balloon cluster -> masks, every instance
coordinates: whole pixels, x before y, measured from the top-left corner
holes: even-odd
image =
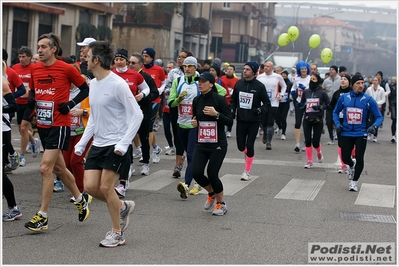
[[[293,43],[298,39],[299,35],[299,29],[295,26],[290,26],[287,31],[286,33],[282,33],[278,38],[278,46],[281,47],[287,46],[291,41]],[[311,50],[316,48],[320,45],[321,41],[321,36],[317,34],[313,34],[309,37],[309,41],[308,41],[310,49],[308,56],[310,55]],[[333,54],[330,48],[324,48],[322,51],[320,56],[322,61],[324,64],[328,64],[331,60],[333,56]],[[277,47],[276,51],[279,48]],[[305,61],[307,61],[307,57]]]

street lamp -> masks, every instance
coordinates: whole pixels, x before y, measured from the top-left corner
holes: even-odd
[[[299,8],[300,10],[301,5],[306,4],[308,4],[308,2],[304,2],[302,3],[297,6],[295,20],[295,26],[297,26],[298,20]]]

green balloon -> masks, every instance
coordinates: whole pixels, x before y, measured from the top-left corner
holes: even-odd
[[[279,36],[278,41],[278,45],[282,47],[288,45],[290,41],[289,37],[287,33],[283,33]]]
[[[299,35],[299,30],[296,26],[292,26],[290,27],[289,27],[287,31],[289,38],[289,39],[291,42],[295,42],[298,39]]]
[[[324,48],[321,52],[321,56],[320,54],[321,59],[324,64],[328,64],[331,60],[333,57],[333,53],[331,49],[329,48]]]
[[[309,46],[312,50],[313,49],[319,46],[321,42],[321,38],[318,34],[314,34],[310,36],[309,41]]]

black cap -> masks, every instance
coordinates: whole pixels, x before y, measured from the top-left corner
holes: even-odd
[[[352,87],[357,81],[361,80],[364,81],[364,79],[362,75],[356,74],[352,77],[351,81]]]
[[[123,58],[127,61],[129,60],[128,57],[128,51],[126,49],[120,48],[119,49],[118,48],[114,58],[118,57],[122,57]]]
[[[215,84],[215,77],[209,72],[204,72],[199,75],[200,76],[195,77],[195,81],[202,80],[208,81],[213,84]]]
[[[340,66],[339,68],[339,72],[347,71],[347,68],[344,66]]]

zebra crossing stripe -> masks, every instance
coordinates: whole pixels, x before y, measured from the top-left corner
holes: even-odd
[[[384,207],[393,208],[395,204],[395,186],[389,185],[374,184],[366,183],[362,183],[359,191],[358,196],[354,204],[357,205],[375,206],[380,207]]]
[[[293,179],[273,198],[280,199],[289,199],[296,200],[313,201],[317,195],[321,188],[325,182],[321,180],[299,179]]]
[[[226,174],[220,178],[223,184],[223,193],[226,197],[226,195],[232,196],[233,195],[247,186],[259,177],[260,176],[249,176],[252,178],[248,181],[241,181],[241,175],[233,174]],[[203,194],[207,194],[207,190],[202,190],[198,193]]]

